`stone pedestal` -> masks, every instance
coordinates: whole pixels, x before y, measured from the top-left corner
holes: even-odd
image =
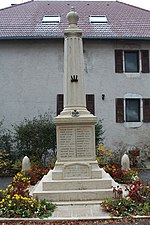
[[[33,193],[33,197],[41,199],[45,199],[53,202],[70,201],[88,201],[101,200],[113,196],[113,192],[112,188],[113,182],[112,178],[101,169],[99,167],[96,161],[95,148],[95,125],[97,120],[95,116],[91,114],[86,108],[85,90],[84,81],[84,67],[82,39],[81,37],[82,31],[77,26],[77,22],[79,18],[77,13],[72,8],[72,11],[68,13],[67,18],[70,26],[64,31],[65,38],[64,49],[64,108],[60,115],[55,118],[55,122],[57,131],[57,161],[53,170],[48,173],[39,183]]]
[[[87,201],[98,201],[113,196],[113,192],[112,187],[114,184],[114,182],[110,176],[104,170],[99,168],[97,161],[95,159],[95,126],[96,118],[90,114],[88,118],[83,116],[75,118],[69,117],[60,116],[56,117],[55,121],[57,128],[57,161],[53,170],[49,171],[49,173],[43,177],[39,184],[34,191],[33,197],[41,199],[45,199],[56,203],[60,202]]]

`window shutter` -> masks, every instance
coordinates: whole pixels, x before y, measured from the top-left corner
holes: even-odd
[[[141,59],[142,69],[142,73],[149,73],[149,51],[147,50],[141,50]]]
[[[60,113],[63,109],[63,105],[64,99],[63,94],[58,94],[57,97],[57,115],[61,114]]]
[[[148,99],[143,99],[143,122],[150,122],[150,99],[146,98]]]
[[[124,99],[122,98],[117,98],[116,101],[116,122],[119,123],[123,123],[124,121]]]
[[[121,50],[115,50],[115,72],[118,73],[123,73],[123,51]]]
[[[92,94],[87,94],[86,97],[86,105],[87,109],[91,114],[95,115],[95,106],[94,95]]]

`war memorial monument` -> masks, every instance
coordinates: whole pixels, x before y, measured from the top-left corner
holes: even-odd
[[[78,28],[77,24],[79,17],[72,6],[70,13],[67,14],[67,19],[69,24],[68,28],[64,30],[64,109],[55,119],[57,138],[57,160],[54,169],[49,171],[43,178],[36,187],[33,193],[33,198],[45,199],[49,201],[56,202],[95,201],[114,196],[112,187],[114,180],[101,168],[99,168],[96,158],[95,149],[95,125],[98,119],[86,109],[86,101],[84,75],[84,62],[83,53],[82,30]]]

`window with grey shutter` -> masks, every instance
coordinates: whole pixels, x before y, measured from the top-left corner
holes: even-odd
[[[86,102],[87,110],[94,115],[95,115],[95,106],[94,95],[92,94],[87,94],[86,97]],[[58,94],[57,97],[57,115],[61,114],[60,113],[63,109],[64,95],[62,94]]]
[[[149,73],[149,51],[147,50],[141,50],[141,61],[142,69],[142,73]]]
[[[116,101],[116,122],[119,123],[123,123],[124,121],[124,99],[122,98],[117,98]]]
[[[118,73],[123,73],[123,51],[121,50],[115,50],[115,72]]]
[[[150,99],[146,98],[144,98],[143,101],[143,122],[150,122]]]

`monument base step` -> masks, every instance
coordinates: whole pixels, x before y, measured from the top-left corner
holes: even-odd
[[[70,205],[96,205],[102,203],[103,200],[97,200],[99,201],[95,200],[92,200],[88,201],[70,201],[72,202],[68,201],[60,201],[62,202],[58,201],[60,202],[57,201],[52,203],[55,204],[57,206],[63,206],[67,205],[65,206]]]
[[[97,161],[93,160],[84,160],[86,161],[82,161],[64,162],[56,162],[55,165],[54,169],[48,173],[51,177],[52,180],[69,180],[86,179],[101,179],[103,175],[102,176],[103,170],[100,168],[99,167]]]
[[[42,185],[43,187],[43,191],[62,190],[83,190],[100,189],[108,189],[112,188],[112,180],[110,179],[92,179],[68,180],[51,180],[47,178],[45,179],[44,180]]]
[[[89,201],[98,200],[102,200],[106,198],[110,198],[113,197],[113,193],[112,189],[95,189],[91,190],[75,190],[57,191],[34,191],[33,196],[35,198],[41,199],[41,200],[45,199],[48,201],[54,202],[61,201]]]
[[[42,199],[40,200],[46,199],[47,201],[58,202],[78,202],[99,201],[104,199],[113,197],[113,191],[112,186],[116,186],[114,181],[108,174],[103,171],[103,178],[101,179],[96,179],[66,180],[52,180],[51,173],[51,172],[44,176],[41,181],[37,184],[33,192],[33,197],[35,198]]]

